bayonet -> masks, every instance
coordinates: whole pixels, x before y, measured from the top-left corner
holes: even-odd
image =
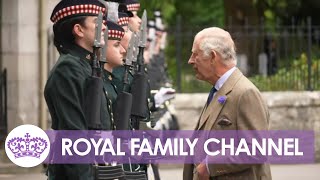
[[[106,58],[107,40],[108,42],[108,28],[106,25],[106,28],[104,32],[104,41],[105,43],[101,50],[102,52],[100,54],[100,62],[103,63],[107,63]],[[103,23],[103,20],[107,21],[108,6],[107,2],[103,0],[98,0],[100,3],[104,5],[106,10],[105,11],[104,16],[102,17],[102,21]],[[102,25],[102,23],[100,24]],[[102,66],[104,65],[100,65]],[[100,67],[102,68],[104,67]],[[104,17],[106,18],[103,18]],[[97,31],[96,32],[97,34]]]
[[[132,64],[134,52],[135,38],[134,33],[132,33],[128,46],[127,53],[125,59],[125,65],[131,66]]]
[[[108,9],[107,16],[107,20],[115,23],[118,23],[118,10],[119,4],[116,2],[107,2]]]
[[[140,28],[139,37],[140,38],[139,47],[146,47],[147,37],[147,13],[145,9],[144,11],[141,19],[142,21]]]
[[[101,72],[99,60],[98,54],[99,50],[101,47],[101,35],[103,19],[103,15],[101,11],[99,11],[99,13],[98,17],[96,21],[95,28],[95,37],[93,45],[93,49],[92,66],[92,76],[97,77],[101,77]]]
[[[139,44],[139,36],[135,33],[134,32],[133,39],[133,44],[134,42],[133,51],[133,55],[132,53],[133,57],[132,60],[135,64],[137,61],[137,57],[139,52],[138,48]]]
[[[140,71],[138,72],[144,71],[144,48],[146,47],[147,37],[147,14],[145,9],[142,18],[142,22],[140,27],[139,36],[138,46],[137,50],[138,54],[134,56],[138,59],[136,61],[137,67],[136,71]]]
[[[101,38],[102,25],[103,19],[103,15],[101,11],[100,11],[98,15],[98,17],[96,23],[95,29],[95,33],[94,48],[101,48],[101,42],[100,44]]]
[[[108,28],[106,25],[106,28],[104,32],[104,41],[105,43],[101,50],[103,52],[99,53],[101,54],[100,58],[100,62],[105,63],[107,63],[106,58],[107,40],[108,42]]]

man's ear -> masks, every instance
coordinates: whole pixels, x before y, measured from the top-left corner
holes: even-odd
[[[83,29],[81,25],[79,24],[75,24],[73,28],[73,32],[75,36],[82,37],[84,37]]]
[[[217,54],[215,50],[211,50],[211,59],[213,62],[216,61]]]

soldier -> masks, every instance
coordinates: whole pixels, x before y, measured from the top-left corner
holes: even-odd
[[[129,30],[128,25],[130,17],[133,17],[133,13],[127,9],[126,5],[124,3],[120,3],[118,9],[118,25],[119,25],[123,28],[125,32],[129,32],[127,31]]]
[[[138,11],[140,7],[140,3],[136,0],[125,0],[126,4],[127,10],[123,10],[123,12],[128,12],[129,18],[128,27],[129,25],[129,31],[126,32],[125,36],[122,41],[123,47],[127,48],[129,40],[129,36],[130,38],[132,33],[138,33],[141,25],[141,20],[137,15],[137,11]],[[169,93],[174,92],[174,90],[170,88],[163,88],[161,92],[160,92],[155,96],[149,95],[149,101],[148,99],[149,105],[148,103],[149,108],[152,112],[156,110],[159,105],[160,105],[167,100],[172,98],[175,96],[172,94],[168,94],[169,91]],[[115,79],[114,82],[119,87],[123,87],[123,83],[124,67],[119,67],[114,70]],[[132,80],[132,74],[131,73],[128,80]],[[149,47],[145,47],[145,54],[147,54],[147,48]],[[146,121],[150,121],[150,116],[149,116]],[[133,14],[132,18],[131,14]],[[145,63],[147,62],[146,60]]]
[[[118,24],[124,29],[125,33],[123,38],[122,38],[120,44],[121,42],[122,48],[123,46],[126,51],[128,48],[129,42],[131,38],[132,34],[132,31],[128,28],[129,18],[134,16],[133,15],[132,12],[127,10],[127,8],[125,4],[120,3],[119,6],[119,11],[118,15],[119,19],[118,20]],[[123,66],[119,66],[113,69],[113,71],[114,78],[112,79],[113,84],[117,86],[117,90],[120,92],[125,89],[124,88],[123,77],[125,73],[125,67]],[[132,80],[133,76],[130,70],[129,72],[129,84]]]
[[[160,10],[157,10],[154,12],[155,20],[150,20],[148,24],[149,26],[149,39],[150,43],[148,51],[151,53],[148,57],[151,59],[149,61],[145,61],[147,64],[148,73],[150,81],[150,86],[152,90],[157,90],[159,89],[158,93],[154,95],[156,104],[159,108],[152,114],[154,118],[153,122],[156,122],[154,129],[161,130],[178,130],[179,126],[176,117],[174,113],[174,109],[173,105],[167,102],[164,106],[159,106],[163,102],[168,100],[174,97],[174,94],[167,94],[166,91],[175,91],[170,88],[164,88],[167,87],[171,87],[167,74],[165,67],[165,53],[164,55],[165,35],[164,26],[162,22]]]
[[[150,28],[154,28],[155,33],[154,37],[151,37],[152,42],[153,46],[151,58],[150,63],[148,66],[148,71],[150,75],[150,83],[151,89],[159,89],[162,87],[169,87],[171,86],[169,82],[170,82],[166,71],[166,66],[164,50],[165,43],[164,41],[166,37],[165,38],[165,33],[164,28],[162,23],[161,14],[158,10],[154,12],[156,22],[155,23],[152,27],[152,23]]]
[[[110,100],[111,100],[112,104],[114,104],[117,96],[117,86],[112,83],[112,81],[114,77],[113,73],[112,75],[113,68],[124,65],[123,64],[123,59],[125,54],[125,50],[120,43],[120,42],[124,35],[124,29],[120,26],[113,22],[109,21],[108,20],[106,24],[108,28],[108,37],[106,53],[106,59],[107,63],[104,64],[103,76],[104,80],[104,87],[107,95]]]
[[[54,33],[54,42],[60,54],[60,57],[50,73],[46,84],[44,94],[52,119],[52,129],[57,130],[88,130],[90,122],[86,115],[84,105],[84,100],[86,96],[86,80],[92,75],[92,69],[90,64],[93,54],[93,44],[95,36],[95,30],[97,18],[99,11],[105,12],[105,6],[96,0],[62,0],[56,6],[53,11],[50,19],[54,23],[53,27]],[[48,179],[81,180],[93,179],[92,170],[92,166],[85,164],[50,164],[48,167]],[[105,104],[104,96],[99,103],[101,106],[101,117],[97,120],[102,123],[101,129],[107,130],[113,128],[110,119],[110,114]],[[106,26],[102,25],[101,40],[100,44],[104,45],[103,33]]]
[[[142,23],[140,18],[137,14],[138,10],[139,12],[140,6],[140,2],[139,4],[138,0],[125,0],[126,2],[125,1],[128,11],[131,11],[133,15],[133,16],[129,18],[129,27],[131,31],[135,33],[139,32],[141,24]]]
[[[132,36],[132,33],[137,33],[139,30],[141,23],[141,19],[137,15],[137,11],[138,11],[140,7],[140,3],[136,0],[125,0],[125,3],[120,3],[119,6],[119,18],[118,23],[125,29],[125,33],[124,37],[121,41],[121,45],[127,50],[128,48],[129,42]],[[119,91],[122,91],[124,86],[123,85],[123,77],[125,73],[125,66],[121,66],[114,69],[113,73],[115,77],[112,82],[117,86]],[[131,84],[133,76],[130,70],[129,79],[129,83]]]

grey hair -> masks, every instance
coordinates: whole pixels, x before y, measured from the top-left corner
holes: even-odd
[[[214,50],[218,52],[223,60],[224,64],[229,65],[235,65],[237,64],[236,53],[236,49],[233,41],[229,33],[219,28],[207,28],[197,34],[199,35],[201,40],[199,46],[199,47],[203,52],[206,57],[212,56],[211,55],[212,50]],[[225,33],[217,33],[216,30],[220,31]]]

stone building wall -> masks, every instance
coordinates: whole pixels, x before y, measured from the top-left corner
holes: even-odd
[[[40,91],[40,54],[40,35],[40,19],[40,5],[39,0],[0,0],[1,6],[1,13],[0,17],[1,29],[1,47],[0,51],[1,67],[7,69],[8,110],[8,131],[11,131],[15,127],[22,124],[30,124],[39,125],[39,100],[44,97]],[[49,18],[54,7],[60,0],[43,0],[46,4],[44,10],[46,13],[46,24],[49,32],[52,25]],[[43,61],[47,61],[47,59],[42,59]]]
[[[39,72],[39,52],[38,29],[38,0],[32,0],[25,1],[17,0],[12,0],[8,1],[2,1],[1,28],[1,39],[2,47],[0,55],[2,56],[2,68],[7,68],[8,78],[8,127],[8,131],[21,124],[38,124],[39,86]]]

